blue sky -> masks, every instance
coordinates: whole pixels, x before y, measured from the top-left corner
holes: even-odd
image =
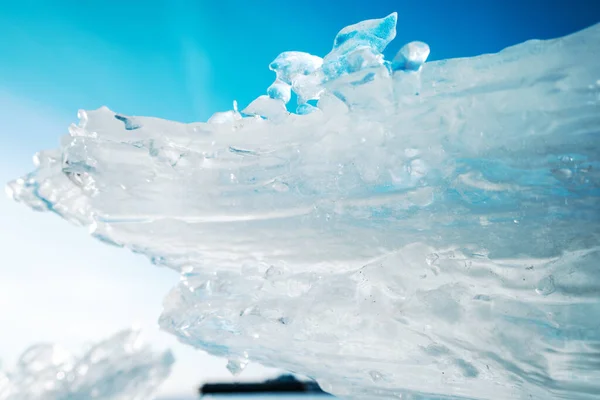
[[[600,21],[600,0],[428,0],[424,1],[330,0],[291,2],[269,0],[125,1],[22,0],[0,2],[0,181],[5,182],[31,169],[31,156],[39,149],[55,147],[79,108],[94,109],[104,105],[124,114],[154,116],[188,122],[207,119],[213,112],[227,110],[236,98],[242,107],[264,92],[275,76],[267,66],[283,50],[302,50],[321,56],[329,52],[337,31],[345,25],[399,11],[398,36],[388,49],[388,58],[409,40],[423,40],[431,46],[431,60],[491,53],[529,39],[546,39],[566,35]],[[135,321],[153,328],[163,295],[178,279],[169,271],[151,266],[142,258],[101,244],[54,216],[34,213],[3,198],[0,202],[2,264],[0,270],[0,357],[9,361],[31,341],[48,340],[77,343],[96,339]],[[180,364],[163,394],[190,393],[196,381],[207,376],[226,378],[225,363],[175,345]],[[155,332],[150,334],[154,343],[173,345],[173,340]],[[256,367],[248,376],[259,376],[267,371]]]
[[[1,40],[0,88],[29,99],[34,99],[71,113],[78,108],[96,108],[102,105],[126,114],[150,115],[182,121],[206,120],[213,112],[228,109],[235,98],[244,105],[263,92],[275,76],[266,66],[283,50],[301,50],[324,56],[329,50],[336,32],[343,26],[364,19],[384,16],[393,11],[399,11],[398,37],[389,47],[390,56],[406,41],[423,40],[432,47],[431,60],[493,52],[531,38],[549,38],[565,35],[597,22],[600,16],[600,2],[585,0],[510,0],[494,1],[464,0],[392,1],[362,0],[289,2],[270,0],[222,0],[218,1],[150,0],[142,2],[110,0],[99,2],[66,0],[46,1],[21,0],[0,2],[0,30]]]

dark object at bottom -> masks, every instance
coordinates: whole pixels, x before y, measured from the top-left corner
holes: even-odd
[[[200,389],[200,395],[219,395],[254,394],[261,393],[265,394],[270,393],[295,394],[304,393],[331,396],[323,391],[316,382],[303,382],[290,375],[284,375],[275,379],[266,381],[262,383],[216,383],[203,385]]]

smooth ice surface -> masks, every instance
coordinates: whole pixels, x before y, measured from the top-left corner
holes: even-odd
[[[93,237],[143,254],[181,274],[181,283],[166,296],[160,325],[191,345],[228,358],[234,372],[251,360],[316,378],[325,390],[344,397],[389,399],[397,396],[502,399],[595,398],[600,391],[600,141],[600,24],[559,40],[527,42],[492,55],[425,63],[419,68],[394,70],[380,53],[395,33],[395,23],[369,21],[341,31],[332,52],[322,64],[304,68],[302,58],[284,57],[288,71],[300,71],[292,80],[275,67],[279,80],[293,87],[302,106],[308,99],[319,99],[311,113],[282,113],[273,119],[260,118],[276,100],[264,95],[250,117],[234,110],[217,115],[219,122],[184,124],[152,118],[126,118],[105,108],[81,114],[80,123],[71,127],[58,149],[38,153],[34,172],[9,184],[9,195],[35,209],[52,211],[70,221],[89,226]]]
[[[170,352],[156,353],[141,344],[137,331],[122,331],[104,341],[93,345],[81,355],[75,356],[56,345],[43,343],[32,346],[23,353],[12,370],[0,372],[0,400],[87,400],[91,399],[114,400],[146,400],[151,398],[153,392],[169,375],[174,359]]]
[[[392,69],[395,70],[418,71],[425,62],[429,55],[430,49],[426,43],[415,41],[407,44],[402,47],[392,61]]]

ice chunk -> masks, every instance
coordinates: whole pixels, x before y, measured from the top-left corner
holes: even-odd
[[[265,117],[265,118],[274,120],[282,117],[287,113],[284,102],[280,99],[272,98],[266,95],[261,95],[250,103],[242,112],[243,113],[248,115]]]
[[[330,60],[323,65],[323,71],[327,80],[332,80],[344,75],[355,73],[367,68],[374,68],[383,64],[383,55],[375,51],[369,47],[359,47],[341,57]]]
[[[291,86],[284,82],[277,79],[267,90],[267,93],[270,98],[280,100],[285,104],[289,103],[291,96]]]
[[[310,75],[320,68],[323,62],[322,58],[308,53],[294,51],[282,52],[270,65],[269,68],[277,73],[277,79],[291,86],[298,77],[305,75]]]
[[[302,103],[304,104],[299,104],[296,110],[296,113],[300,115],[304,115],[309,114],[317,110],[318,110],[318,108],[307,103]]]
[[[228,362],[226,366],[227,370],[234,376],[241,374],[246,367],[248,363],[247,359],[242,359],[244,360],[228,360]]]
[[[293,91],[298,95],[298,103],[302,104],[310,100],[318,100],[321,94],[324,90],[323,85],[325,78],[323,71],[320,69],[311,74],[299,76],[294,80],[292,87]]]
[[[425,43],[416,41],[407,44],[402,47],[394,58],[391,65],[393,71],[401,70],[406,71],[419,71],[421,67],[425,62],[430,52],[429,46]]]
[[[334,41],[333,50],[324,58],[322,68],[324,77],[324,81],[337,79],[341,76],[354,73],[367,68],[378,67],[384,63],[382,52],[396,34],[397,13],[393,13],[384,18],[364,21],[344,28],[339,32]]]
[[[74,356],[58,346],[49,344],[40,344],[32,346],[22,354],[15,368],[0,375],[0,400],[60,400],[67,399],[71,400],[104,399],[120,400],[149,398],[156,389],[169,375],[174,360],[171,352],[156,353],[141,345],[137,331],[123,331],[93,346],[81,356]]]
[[[312,99],[317,99],[322,89],[320,87],[323,80],[322,73],[320,69],[323,62],[322,58],[303,52],[290,51],[282,53],[270,64],[270,69],[276,72],[277,79],[273,85],[269,88],[268,93],[270,97],[283,100],[286,104],[289,100],[288,90],[283,84],[290,85],[299,98],[299,103],[303,103]]]
[[[34,208],[52,211],[69,220],[89,227],[95,237],[148,255],[152,262],[181,273],[181,282],[166,297],[159,325],[186,343],[232,361],[229,368],[235,371],[245,362],[257,362],[313,377],[336,395],[358,399],[423,398],[591,398],[600,392],[600,371],[596,366],[600,311],[600,151],[599,128],[600,25],[557,40],[527,42],[490,55],[424,63],[424,52],[404,52],[400,69],[391,74],[390,63],[380,58],[381,43],[368,32],[377,24],[370,22],[343,31],[328,62],[345,62],[326,77],[334,64],[320,68],[281,67],[277,74],[299,95],[299,112],[314,106],[306,101],[319,97],[318,110],[307,115],[288,115],[281,100],[263,96],[244,111],[258,116],[284,115],[274,123],[255,117],[239,119],[231,130],[214,124],[184,124],[136,116],[141,128],[130,132],[107,108],[88,112],[86,125],[63,139],[58,150],[39,154],[37,170],[9,184],[11,197]]]
[[[383,18],[366,20],[343,28],[336,36],[334,40],[333,52],[339,56],[352,51],[360,46],[365,46],[371,48],[380,53],[385,49],[390,42],[396,37],[397,12],[394,12]]]

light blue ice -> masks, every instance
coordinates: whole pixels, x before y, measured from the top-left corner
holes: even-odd
[[[35,171],[7,185],[10,196],[35,209],[51,211],[72,222],[87,226],[95,238],[145,255],[181,275],[181,283],[166,296],[160,325],[186,343],[227,359],[236,367],[255,361],[316,378],[324,389],[345,398],[414,398],[593,399],[600,393],[600,136],[600,24],[557,40],[526,42],[495,54],[426,63],[430,47],[420,42],[407,43],[390,62],[381,55],[396,33],[396,14],[343,28],[335,39],[331,53],[322,58],[302,52],[283,52],[271,65],[276,81],[247,106],[215,114],[207,123],[184,124],[152,118],[121,116],[105,108],[84,112],[57,149],[38,153]],[[288,104],[293,90],[299,104]]]
[[[36,344],[25,350],[20,357],[15,367],[0,372],[0,400],[141,400],[151,398],[159,385],[169,376],[174,360],[170,351],[159,353],[142,344],[139,338],[139,332],[126,330],[115,334],[111,337],[92,345],[80,355],[73,355],[60,346],[46,343]]]

